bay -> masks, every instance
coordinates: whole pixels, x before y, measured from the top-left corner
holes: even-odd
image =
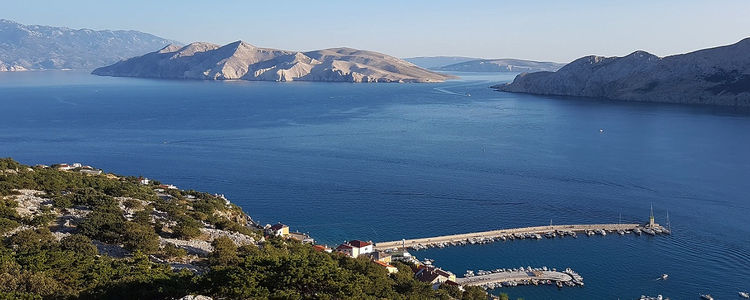
[[[711,293],[717,298],[736,298],[738,290],[750,290],[750,203],[748,199],[750,171],[750,115],[724,108],[620,102],[501,93],[487,88],[492,84],[511,80],[514,75],[460,73],[462,79],[438,84],[379,84],[180,81],[99,77],[80,72],[0,73],[0,156],[10,156],[26,164],[80,162],[120,174],[147,176],[185,188],[224,194],[261,223],[283,222],[300,231],[311,233],[319,242],[332,245],[351,238],[379,241],[548,224],[646,222],[652,203],[659,223],[669,211],[673,233],[672,237],[618,236],[509,242],[421,251],[414,253],[460,275],[467,269],[488,269],[527,266],[571,267],[585,278],[586,288],[519,287],[495,290],[528,299],[635,299],[642,294],[661,294],[676,299],[698,299],[698,293]],[[671,275],[669,281],[654,280],[664,273]]]

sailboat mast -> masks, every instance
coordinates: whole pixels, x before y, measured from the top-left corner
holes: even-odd
[[[666,216],[668,229],[671,234],[671,223],[669,219],[669,213],[667,210],[667,214]]]
[[[653,212],[653,205],[651,202],[650,213],[649,226],[650,228],[654,228],[655,226],[655,220]]]

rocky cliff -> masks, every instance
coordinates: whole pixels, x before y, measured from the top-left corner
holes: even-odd
[[[221,46],[208,43],[193,43],[183,47],[168,46],[160,50],[94,70],[92,74],[109,76],[186,79],[225,80],[296,81],[379,82],[440,82],[450,78],[451,76],[426,70],[406,61],[380,53],[348,48],[336,48],[305,52],[299,52],[257,47],[241,41]]]
[[[541,72],[520,74],[511,83],[493,86],[500,91],[555,95],[592,97],[630,101],[676,103],[750,107],[750,37],[735,44],[696,51],[691,53],[669,56],[661,58],[643,51],[637,51],[624,57],[587,56],[574,61],[555,72]]]

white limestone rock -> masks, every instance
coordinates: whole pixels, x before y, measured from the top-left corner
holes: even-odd
[[[660,58],[644,51],[637,51],[625,57],[611,57],[587,56],[574,61],[555,72],[525,73],[517,76],[512,83],[492,86],[501,91],[551,95],[591,97],[630,101],[720,105],[727,106],[750,107],[750,37],[735,44]]]
[[[348,48],[336,48],[305,52],[298,52],[258,47],[240,41],[223,46],[206,43],[193,43],[181,48],[170,45],[160,50],[94,70],[93,74],[107,76],[213,80],[294,81],[384,82],[441,82],[453,77],[424,69],[406,61],[380,53]]]

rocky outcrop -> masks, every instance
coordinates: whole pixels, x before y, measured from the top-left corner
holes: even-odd
[[[556,71],[561,68],[565,64],[550,62],[543,62],[515,59],[480,59],[443,66],[435,70],[450,71],[477,72],[529,72],[552,71]]]
[[[87,29],[74,29],[59,27],[20,24],[12,21],[0,19],[0,71],[15,71],[57,69],[91,69],[116,62],[122,59],[148,52],[176,42],[138,31],[116,31],[104,30],[98,31]]]
[[[27,71],[27,69],[22,66],[15,64],[8,64],[1,61],[0,62],[0,72],[20,71]]]
[[[750,107],[750,38],[731,45],[701,50],[685,54],[670,56],[661,58],[643,51],[637,51],[625,57],[613,57],[587,56],[574,61],[555,72],[525,73],[517,76],[512,83],[492,86],[501,91],[549,95],[593,97],[629,101],[716,105],[727,106]]]
[[[222,46],[208,43],[193,43],[181,48],[170,45],[160,50],[94,70],[93,74],[107,76],[184,79],[223,80],[291,81],[383,82],[440,82],[450,78],[451,76],[426,70],[406,61],[380,53],[348,48],[337,48],[306,52],[299,52],[257,47],[241,41]]]

